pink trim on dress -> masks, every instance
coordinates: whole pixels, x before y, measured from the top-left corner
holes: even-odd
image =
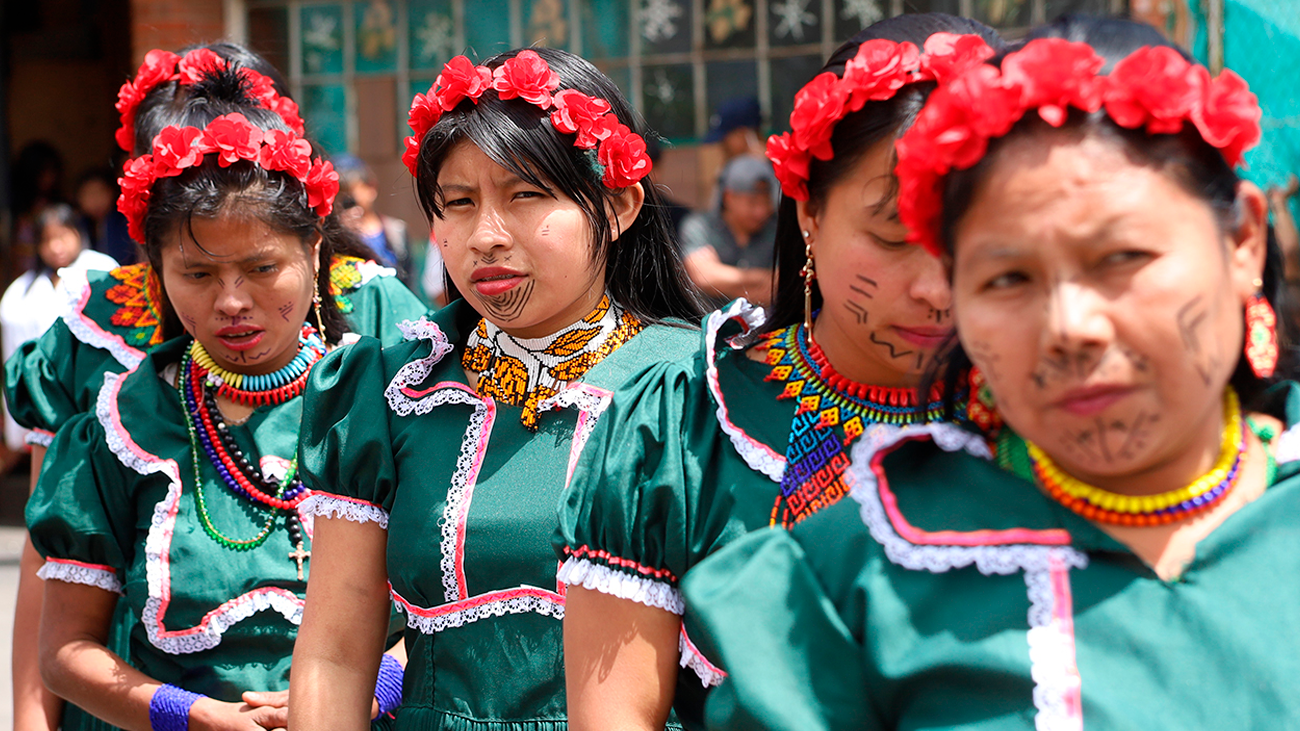
[[[77,303],[62,317],[75,338],[89,345],[108,351],[124,368],[133,369],[143,360],[145,353],[129,344],[119,335],[104,330],[97,322],[86,315],[84,310],[93,292],[91,285],[87,282]]]
[[[47,557],[44,562],[50,563],[75,566],[92,570],[106,572],[110,574],[116,575],[116,569],[110,566],[91,563],[70,559],[51,557]]]
[[[579,559],[594,559],[610,565],[632,570],[644,575],[650,576],[660,579],[667,579],[673,583],[677,583],[677,578],[670,570],[652,568],[614,555],[604,550],[593,549],[586,545],[573,548],[565,547],[565,553]]]

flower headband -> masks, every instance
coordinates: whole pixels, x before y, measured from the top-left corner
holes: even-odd
[[[1241,164],[1243,153],[1261,140],[1261,108],[1242,77],[1227,69],[1212,80],[1206,67],[1188,62],[1176,49],[1161,46],[1141,48],[1117,63],[1108,76],[1097,75],[1105,61],[1087,44],[1059,39],[1038,39],[1006,57],[1000,69],[984,64],[947,83],[943,83],[931,96],[912,128],[898,140],[899,216],[909,230],[908,239],[939,255],[943,178],[953,169],[969,169],[985,155],[989,140],[1006,134],[1031,109],[1053,128],[1065,124],[1069,106],[1091,113],[1103,108],[1116,125],[1129,129],[1145,128],[1148,134],[1176,134],[1190,121],[1205,141],[1219,150],[1229,165]]]
[[[901,87],[916,82],[943,80],[955,76],[993,56],[994,52],[980,36],[935,33],[926,40],[923,54],[912,43],[875,39],[862,43],[853,59],[847,63],[842,78],[829,71],[817,75],[797,93],[790,119],[791,131],[768,139],[766,150],[784,193],[791,198],[804,201],[810,199],[807,187],[811,159],[828,160],[833,157],[830,141],[835,124],[848,114],[861,110],[867,101],[880,101],[892,98]]]
[[[597,161],[604,169],[602,180],[606,186],[617,189],[633,185],[650,173],[652,167],[643,138],[618,121],[609,102],[571,89],[555,92],[560,83],[559,77],[535,51],[524,50],[495,69],[475,65],[465,56],[457,56],[446,64],[427,94],[416,94],[410,110],[409,124],[415,134],[405,139],[406,150],[402,158],[412,175],[416,176],[418,152],[422,140],[444,113],[453,109],[465,98],[475,102],[489,89],[495,89],[503,100],[521,98],[547,112],[555,129],[564,134],[576,134],[575,147],[595,151]]]
[[[137,241],[144,242],[144,219],[154,183],[159,179],[180,175],[184,169],[201,165],[206,155],[217,154],[220,167],[227,167],[240,160],[248,160],[267,170],[286,172],[304,185],[310,207],[323,217],[329,215],[339,187],[339,176],[329,161],[313,160],[311,145],[295,133],[281,130],[266,131],[252,124],[242,114],[233,113],[217,117],[204,128],[172,126],[165,127],[153,140],[152,152],[127,162],[123,178],[118,179],[121,189],[117,208],[128,220],[130,236]]]
[[[182,56],[156,48],[148,52],[134,79],[123,84],[118,93],[118,100],[115,106],[120,115],[121,125],[114,137],[123,150],[130,152],[134,149],[134,123],[136,111],[145,97],[160,84],[178,80],[184,85],[194,84],[212,71],[227,68],[230,63],[208,48],[198,48]],[[278,114],[289,128],[302,137],[305,133],[297,104],[292,99],[282,96],[276,91],[270,78],[253,69],[239,68],[239,74],[250,84],[250,95],[264,107]]]

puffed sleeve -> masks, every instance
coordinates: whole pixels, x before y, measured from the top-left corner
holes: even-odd
[[[26,506],[26,518],[33,546],[47,561],[38,574],[44,579],[91,585],[120,593],[124,574],[134,552],[136,508],[131,485],[123,473],[123,467],[107,446],[102,427],[92,412],[75,417],[60,430],[49,447],[37,486]]]
[[[862,665],[863,650],[839,615],[796,540],[779,527],[759,530],[728,545],[693,568],[683,580],[684,600],[704,631],[695,639],[705,654],[719,659],[730,675],[710,696],[705,707],[709,729],[838,730],[884,728],[872,706]]]
[[[372,337],[362,337],[358,342],[334,350],[313,367],[305,393],[299,441],[299,470],[303,481],[314,493],[303,503],[302,510],[318,516],[340,517],[360,522],[376,522],[386,529],[396,487],[396,474],[385,399],[386,371],[380,342]]]
[[[56,321],[41,337],[22,343],[5,364],[5,396],[10,413],[16,422],[33,431],[28,442],[47,447],[58,429],[76,415],[88,410],[94,395],[92,389],[102,384],[102,373],[109,356],[105,353],[82,353],[90,348],[75,338],[61,319]],[[96,363],[88,365],[86,355],[90,355]]]
[[[377,337],[385,347],[403,342],[403,335],[397,325],[403,321],[416,320],[428,313],[428,307],[422,302],[395,276],[385,273],[371,275],[355,289],[347,292],[345,298],[339,298],[341,307],[346,300],[348,312],[344,314],[349,322],[351,331],[359,335]],[[366,262],[358,266],[365,272],[368,268],[380,269],[374,262]]]
[[[560,506],[559,525],[553,542],[564,564],[559,575],[562,581],[681,614],[683,610],[677,585],[679,577],[700,557],[710,552],[726,530],[725,510],[715,510],[719,495],[707,477],[711,429],[698,428],[713,418],[693,359],[687,363],[665,363],[653,366],[615,392],[584,448],[571,483]]]

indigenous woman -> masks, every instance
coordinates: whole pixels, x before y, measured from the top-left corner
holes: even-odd
[[[33,544],[46,559],[41,642],[42,674],[51,690],[110,724],[128,729],[277,727],[284,725],[291,650],[301,615],[311,536],[297,507],[308,493],[298,477],[295,458],[302,392],[309,369],[345,333],[346,322],[330,292],[330,274],[320,266],[339,250],[341,226],[329,218],[338,178],[279,114],[263,107],[245,70],[227,63],[204,64],[187,72],[185,99],[163,115],[150,152],[128,162],[120,205],[155,274],[164,340],[124,374],[106,372],[93,412],[76,416],[59,429],[27,513]],[[111,618],[118,602],[138,618],[121,655],[107,647]]]
[[[406,645],[410,658],[398,728],[559,731],[566,725],[561,626],[565,599],[549,540],[560,495],[586,438],[620,382],[659,359],[680,357],[698,336],[686,327],[658,324],[698,316],[658,193],[650,183],[642,124],[613,83],[576,55],[540,48],[501,54],[478,67],[462,56],[450,60],[428,93],[413,101],[407,159],[423,208],[432,219],[450,283],[460,295],[432,320],[407,327],[411,343],[386,349],[366,338],[320,363],[310,381],[302,437],[303,477],[316,491],[307,509],[318,517],[308,606],[295,656],[291,723],[298,729],[361,729],[366,721],[384,635],[389,595],[407,615]]]
[[[152,348],[180,332],[173,313],[165,311],[159,277],[151,262],[66,279],[60,288],[68,307],[43,337],[24,344],[6,364],[6,393],[17,421],[34,430],[28,437],[33,446],[33,485],[52,435],[75,415],[92,410],[106,373],[120,373],[138,365]],[[302,123],[293,100],[279,93],[278,72],[257,55],[234,44],[218,43],[179,55],[160,50],[150,51],[135,78],[125,83],[119,93],[118,109],[123,123],[116,136],[121,147],[139,157],[151,152],[153,139],[184,104],[195,103],[194,86],[202,70],[220,64],[239,68],[258,104],[280,115],[289,129],[302,134]],[[378,336],[392,343],[401,339],[396,323],[421,316],[426,308],[394,278],[395,272],[371,262],[372,254],[352,238],[331,233],[329,238],[336,242],[328,271],[329,292],[349,331]],[[25,548],[14,629],[14,701],[16,731],[56,729],[60,719],[58,699],[47,692],[38,676],[35,644],[40,607],[39,556],[29,547]],[[63,717],[63,728],[75,728],[72,709]],[[326,218],[321,226],[334,227],[334,218]]]
[[[768,149],[785,193],[777,229],[778,289],[771,318],[740,299],[705,319],[703,346],[687,358],[663,363],[618,393],[587,447],[564,505],[557,540],[570,604],[566,620],[566,656],[571,724],[575,729],[652,728],[662,724],[675,700],[676,713],[687,727],[701,726],[704,694],[724,673],[691,644],[692,616],[684,612],[677,580],[701,558],[748,531],[771,524],[789,527],[845,497],[849,447],[857,440],[878,441],[902,425],[941,410],[937,390],[919,404],[914,395],[923,370],[951,330],[948,288],[939,262],[905,243],[907,231],[897,218],[893,141],[912,121],[935,80],[993,55],[994,32],[970,20],[937,14],[899,17],[873,25],[836,52],[823,71],[796,95],[791,133],[770,139]]]
[[[854,497],[785,534],[751,535],[701,565],[686,581],[686,596],[733,675],[708,714],[715,728],[994,729],[1280,728],[1300,717],[1300,584],[1284,579],[1300,571],[1294,517],[1300,507],[1299,392],[1293,382],[1274,383],[1279,350],[1271,298],[1279,290],[1280,268],[1266,264],[1267,206],[1262,192],[1231,169],[1260,137],[1260,108],[1242,80],[1228,70],[1214,78],[1145,25],[1074,18],[1049,27],[1020,50],[940,86],[898,146],[903,218],[916,242],[950,259],[958,342],[949,366],[954,378],[976,367],[1005,426],[982,435],[946,423],[921,426],[853,452]]]

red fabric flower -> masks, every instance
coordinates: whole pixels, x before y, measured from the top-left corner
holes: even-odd
[[[296,135],[301,136],[305,134],[305,129],[298,105],[290,98],[281,96],[275,88],[274,83],[269,77],[252,69],[241,69],[241,75],[248,81],[250,96],[255,99],[263,106],[269,110],[275,112]]]
[[[1108,115],[1122,127],[1134,129],[1144,125],[1150,134],[1173,134],[1180,131],[1188,114],[1204,97],[1204,77],[1178,51],[1170,47],[1142,47],[1117,63],[1107,78],[1104,100]]]
[[[791,114],[790,120],[796,144],[821,160],[829,160],[833,155],[830,140],[834,125],[842,116],[848,93],[838,76],[831,72],[823,72],[803,87],[795,96],[794,109]]]
[[[535,51],[524,50],[514,57],[506,61],[493,72],[492,86],[504,101],[518,97],[545,109],[551,105],[551,92],[558,88],[560,81],[559,77]]]
[[[413,177],[417,177],[417,169],[419,149],[421,144],[421,139],[414,136],[405,137],[404,144],[405,149],[402,157],[402,161]]]
[[[484,67],[475,65],[464,55],[453,58],[445,64],[443,70],[435,80],[436,96],[443,111],[450,111],[466,97],[475,102],[492,84],[492,71]]]
[[[1193,121],[1204,139],[1212,145],[1220,149],[1229,165],[1234,166],[1242,163],[1244,151],[1252,147],[1260,141],[1262,135],[1260,124],[1262,113],[1256,95],[1251,92],[1243,79],[1231,70],[1224,70],[1217,78],[1206,84],[1206,92],[1203,105],[1193,114]]]
[[[308,198],[308,206],[316,211],[320,216],[325,217],[331,213],[334,199],[339,190],[339,176],[329,161],[317,161],[312,164],[304,182]]]
[[[1066,120],[1070,105],[1088,112],[1095,112],[1101,105],[1102,86],[1096,74],[1104,66],[1104,61],[1088,44],[1050,38],[1028,44],[1022,51],[1008,55],[1002,66],[1003,85],[1019,91],[1021,105],[1027,108],[1038,108],[1039,115],[1053,127],[1060,127]]]
[[[181,59],[178,55],[161,49],[154,49],[148,52],[134,79],[134,86],[142,97],[158,85],[178,78],[177,66]]]
[[[619,124],[607,138],[597,148],[597,160],[605,169],[603,181],[608,188],[618,189],[628,187],[636,183],[651,172],[652,164],[646,152],[645,140],[630,130],[627,126]]]
[[[254,161],[258,159],[259,145],[264,134],[262,130],[251,124],[242,114],[232,113],[218,117],[208,124],[203,135],[202,145],[205,151],[217,153],[220,166],[226,167],[241,159]]]
[[[263,169],[287,172],[300,180],[306,177],[311,167],[311,147],[308,142],[292,133],[279,130],[271,130],[264,133],[263,144],[258,153],[257,162]]]
[[[416,94],[408,114],[408,124],[414,132],[417,139],[421,139],[439,120],[443,112],[432,87],[428,94]]]
[[[277,96],[272,100],[266,102],[265,106],[282,118],[286,125],[296,134],[300,136],[305,135],[305,126],[300,114],[299,108],[295,101],[287,97]]]
[[[551,121],[556,130],[566,134],[578,134],[574,145],[583,149],[591,149],[613,132],[618,123],[615,115],[611,114],[612,107],[608,101],[586,95],[578,91],[569,89],[556,93],[553,98],[555,107],[551,114]]]
[[[919,52],[915,45],[909,42],[899,43],[882,39],[872,39],[861,44],[855,56],[846,64],[842,84],[848,91],[848,111],[857,112],[870,100],[885,100],[891,98],[899,88],[912,81],[912,76],[918,65]]]
[[[122,85],[118,93],[118,100],[115,107],[120,114],[121,125],[115,133],[115,140],[124,151],[131,152],[134,148],[134,117],[140,103],[143,99],[143,95],[139,93],[132,82],[128,81]]]
[[[990,58],[996,53],[979,35],[939,32],[933,34],[925,40],[923,52],[919,60],[920,78],[942,82],[953,79]]]
[[[117,204],[118,210],[127,218],[129,235],[137,242],[144,243],[143,221],[150,195],[150,189],[155,179],[153,175],[154,165],[151,155],[146,154],[127,162],[123,176],[118,180],[121,191]]]
[[[775,174],[785,195],[796,200],[808,201],[809,195],[806,184],[809,177],[809,168],[812,156],[795,146],[792,134],[787,132],[779,136],[775,135],[770,136],[766,145],[766,156],[772,161]]]
[[[183,127],[169,126],[160,131],[153,141],[152,154],[154,165],[153,174],[155,178],[169,177],[178,175],[182,169],[199,164],[204,154],[199,141],[204,132],[192,127]]]
[[[228,64],[226,60],[207,48],[199,48],[189,52],[179,61],[178,68],[181,84],[191,85],[199,82],[216,71],[226,68]]]

